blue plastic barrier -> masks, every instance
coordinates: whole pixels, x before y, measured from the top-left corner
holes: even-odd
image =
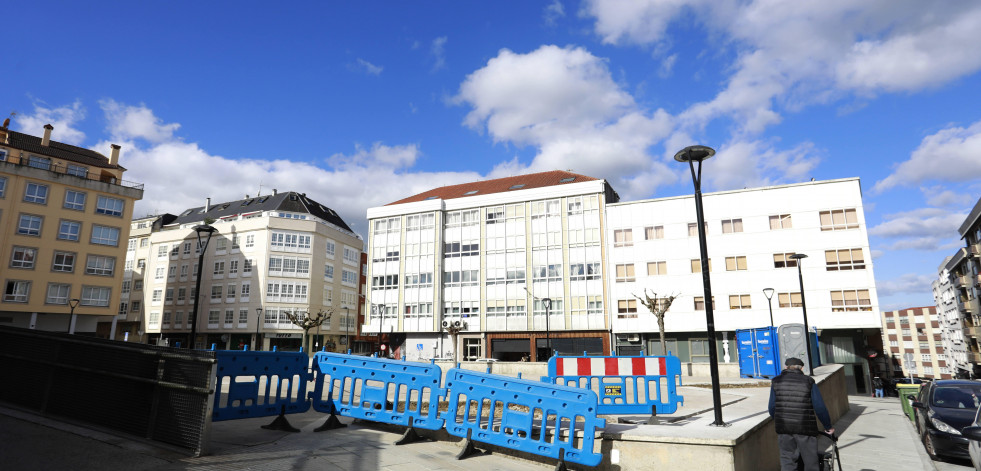
[[[308,369],[309,358],[305,352],[266,352],[227,350],[215,352],[217,363],[217,380],[213,406],[212,421],[218,421],[279,415],[287,413],[301,413],[309,410],[310,404],[307,397],[307,382],[313,379]]]
[[[550,358],[548,364],[548,375],[540,378],[544,382],[592,390],[599,398],[597,409],[599,414],[674,413],[683,401],[683,396],[678,394],[677,387],[681,381],[681,361],[675,356],[643,356],[643,351],[641,356],[587,356],[579,357],[557,356]]]
[[[445,395],[445,388],[440,387],[442,370],[432,362],[428,364],[329,352],[318,352],[314,357],[315,388],[310,395],[314,409],[321,412],[374,421],[432,430],[443,428],[443,419],[438,416],[439,399]]]
[[[448,409],[445,415],[445,428],[449,434],[468,439],[467,447],[472,447],[471,440],[553,458],[591,466],[598,466],[603,456],[594,452],[595,431],[605,427],[605,419],[597,418],[597,396],[593,391],[454,368],[447,373]]]

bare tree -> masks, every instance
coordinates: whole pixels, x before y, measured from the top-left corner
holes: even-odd
[[[286,313],[290,322],[304,330],[304,338],[303,343],[309,343],[303,347],[308,351],[308,356],[315,354],[312,350],[312,338],[308,339],[310,329],[321,326],[325,322],[330,319],[333,313],[333,307],[326,310],[319,310],[312,318],[309,311],[305,313],[297,312],[296,313],[288,311]]]
[[[664,318],[671,305],[678,295],[663,296],[659,298],[656,292],[651,291],[648,295],[648,289],[645,289],[643,298],[634,294],[632,295],[636,298],[656,317],[659,329],[662,355],[667,355],[667,351],[665,337],[665,333]]]
[[[462,322],[456,321],[460,323],[458,324],[451,321],[448,326],[443,328],[450,334],[453,348],[453,363],[457,363],[457,335],[463,330],[463,326]]]

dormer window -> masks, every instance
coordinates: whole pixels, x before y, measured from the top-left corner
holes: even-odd
[[[514,190],[523,188],[526,185],[524,184],[517,184],[510,187],[509,190]]]
[[[572,182],[574,181],[576,177],[568,177],[560,180],[559,183],[565,183]]]
[[[428,196],[430,197],[425,198],[425,200],[430,200],[437,199],[438,197],[434,195],[432,196]]]
[[[478,193],[478,190],[472,190],[465,193],[464,196],[467,196],[472,195]]]

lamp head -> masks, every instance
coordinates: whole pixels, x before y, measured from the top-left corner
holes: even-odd
[[[775,290],[772,288],[766,288],[762,290],[765,296],[766,296],[768,300],[772,299]]]
[[[257,307],[256,310],[257,314],[261,314],[263,310],[262,307]]]
[[[679,162],[684,162],[695,161],[700,162],[712,157],[715,153],[715,150],[708,146],[694,145],[685,148],[675,154],[674,159]]]
[[[788,258],[794,259],[799,261],[800,260],[809,257],[805,254],[800,253],[796,253],[792,255]]]
[[[546,309],[550,309],[551,305],[551,299],[549,298],[543,298],[542,301],[543,307]]]

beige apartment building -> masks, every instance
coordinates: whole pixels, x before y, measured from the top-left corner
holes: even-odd
[[[941,329],[936,306],[930,306],[882,312],[882,328],[883,346],[894,377],[906,377],[910,376],[934,379],[952,379],[954,373],[949,365],[947,354],[941,340]]]
[[[321,311],[331,313],[329,320],[310,332],[316,348],[325,347],[330,351],[344,351],[357,332],[363,240],[333,210],[297,192],[278,192],[274,189],[272,194],[213,204],[186,209],[178,215],[166,214],[133,220],[125,258],[126,275],[121,284],[123,297],[119,307],[120,316],[137,326],[137,340],[143,342],[188,345],[193,330],[197,337],[194,343],[197,348],[239,349],[246,345],[263,349],[298,350],[303,341],[303,330],[290,322],[287,313],[314,315]],[[197,225],[210,224],[215,230],[204,251],[199,295],[196,290],[199,259]],[[198,299],[197,325],[194,329],[194,299]]]
[[[100,153],[52,140],[53,126],[45,125],[42,138],[10,130],[6,121],[0,129],[0,279],[4,289],[0,304],[0,324],[26,328],[95,335],[99,321],[112,322],[117,313],[122,277],[121,263],[125,258],[125,242],[129,236],[129,224],[135,202],[142,198],[144,185],[123,181],[125,168],[119,165],[120,146],[112,144],[109,158]]]

